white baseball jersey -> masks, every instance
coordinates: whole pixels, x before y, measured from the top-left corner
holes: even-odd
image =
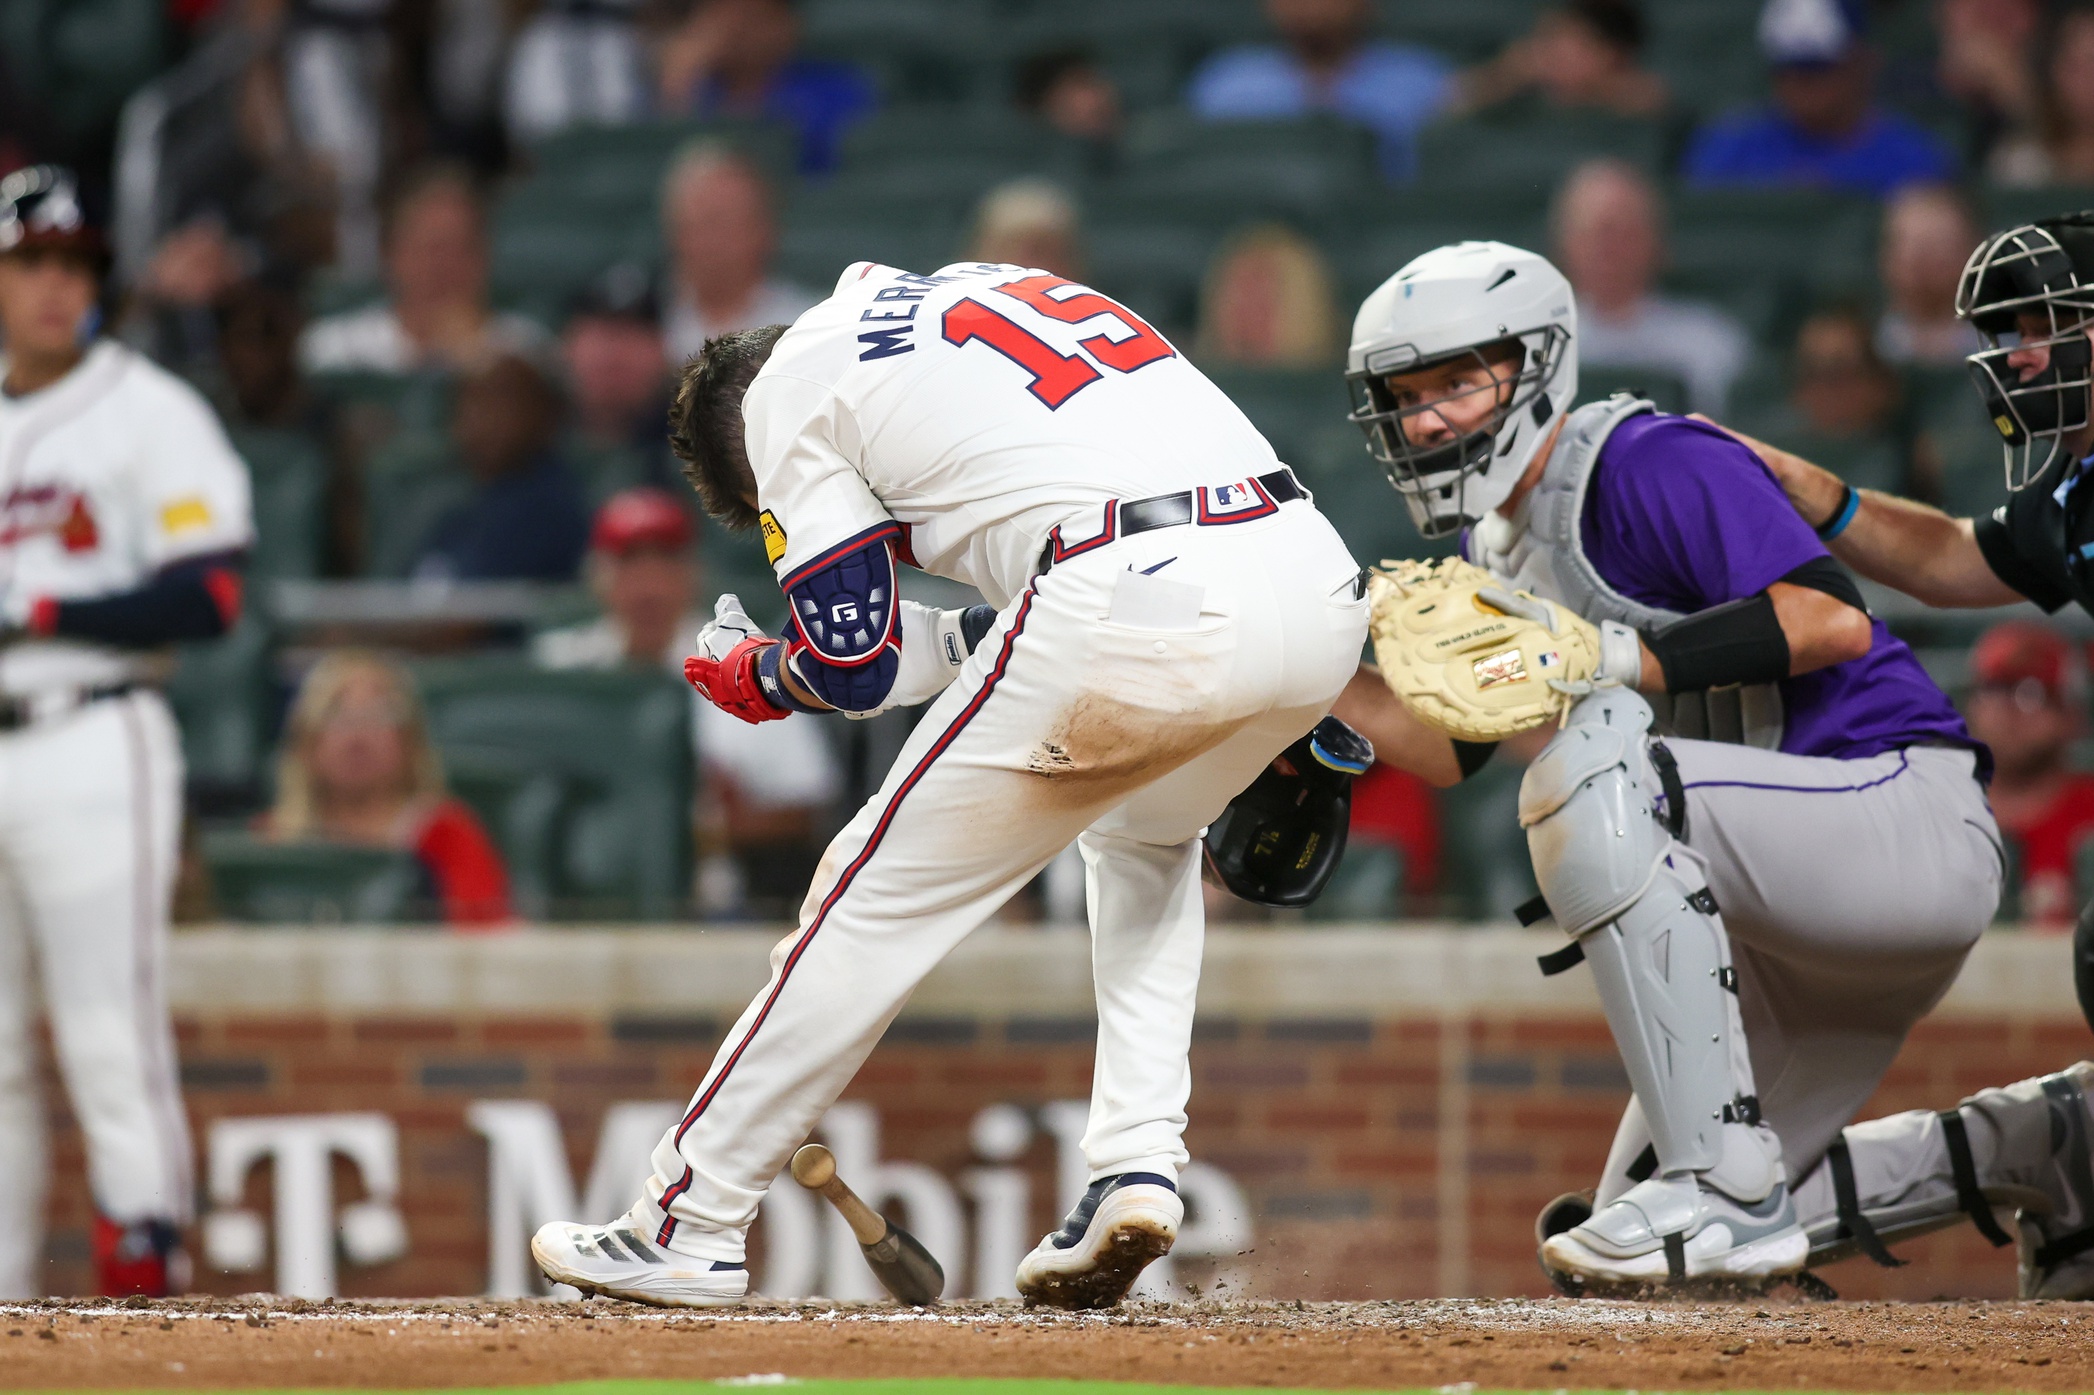
[[[195,389],[127,347],[104,339],[63,379],[26,397],[0,396],[0,609],[19,622],[36,598],[85,599],[137,589],[166,567],[184,559],[249,547],[253,539],[249,476],[210,407]],[[69,639],[20,641],[0,651],[0,691],[21,694],[120,681],[133,673],[136,657],[113,648]]]
[[[900,524],[899,555],[923,570],[974,586],[1000,608],[1024,588],[1050,529],[1084,506],[1206,486],[1210,510],[1260,504],[1255,494],[1229,486],[1278,467],[1272,450],[1240,410],[1151,327],[1114,301],[1043,271],[1007,265],[957,264],[926,277],[867,262],[847,268],[834,293],[795,321],[747,392],[743,408],[768,557],[783,579],[872,528]]]

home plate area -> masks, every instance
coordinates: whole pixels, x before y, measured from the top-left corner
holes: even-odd
[[[419,1389],[656,1382],[718,1387],[866,1382],[862,1390],[1021,1391],[1110,1389],[1111,1382],[1197,1387],[1389,1390],[1569,1390],[2060,1391],[2094,1389],[2094,1310],[2065,1302],[1807,1303],[1788,1297],[1730,1303],[1456,1300],[1343,1303],[1131,1303],[1106,1314],[1043,1313],[1002,1301],[920,1309],[813,1302],[674,1314],[610,1301],[299,1301],[256,1295],[246,1299],[19,1303],[0,1306],[0,1389]]]

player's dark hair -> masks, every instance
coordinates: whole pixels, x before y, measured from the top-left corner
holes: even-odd
[[[746,497],[755,493],[755,478],[747,456],[742,402],[749,385],[771,355],[786,326],[774,325],[726,333],[706,341],[697,355],[684,364],[669,415],[670,444],[707,514],[733,531],[747,531],[758,527],[758,512]]]

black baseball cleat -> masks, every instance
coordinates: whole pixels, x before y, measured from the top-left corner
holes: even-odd
[[[1135,1172],[1094,1180],[1060,1230],[1046,1237],[1017,1267],[1016,1285],[1025,1305],[1078,1310],[1112,1307],[1121,1301],[1146,1266],[1172,1249],[1185,1210],[1173,1182],[1159,1174]]]

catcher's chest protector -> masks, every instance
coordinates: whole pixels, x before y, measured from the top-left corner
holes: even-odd
[[[1589,482],[1607,439],[1624,420],[1656,409],[1651,402],[1623,393],[1571,412],[1540,480],[1511,521],[1495,513],[1470,530],[1464,550],[1469,560],[1518,588],[1562,604],[1591,622],[1614,620],[1643,633],[1682,616],[1678,612],[1643,604],[1619,593],[1602,577],[1584,550],[1581,528]],[[1778,685],[1762,684],[1649,697],[1661,735],[1729,742],[1778,750],[1786,720]]]

